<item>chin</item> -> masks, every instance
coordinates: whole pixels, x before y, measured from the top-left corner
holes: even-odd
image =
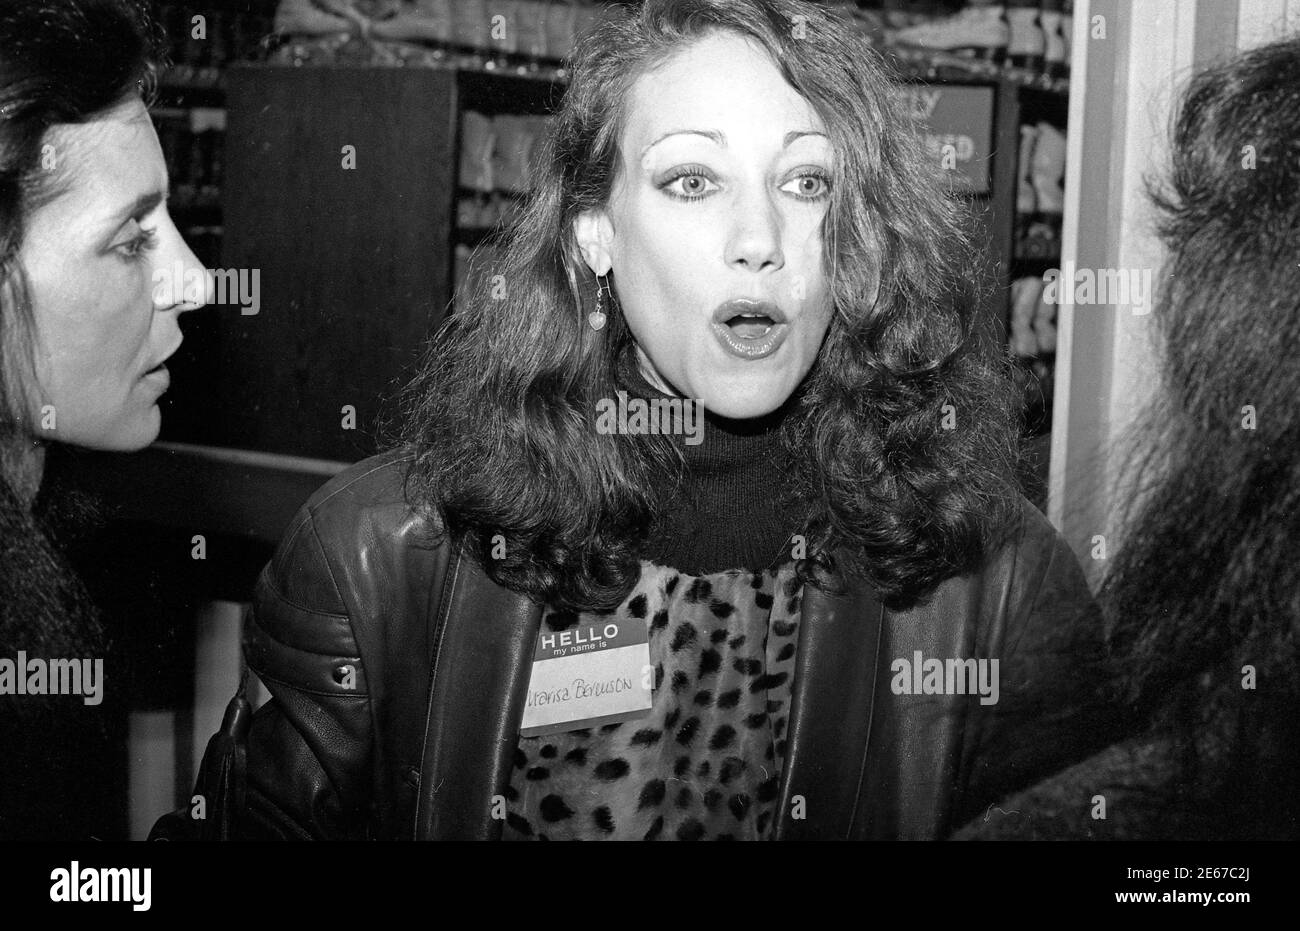
[[[780,408],[793,392],[776,387],[768,381],[756,390],[743,384],[734,383],[709,386],[702,398],[705,408],[715,415],[731,419],[750,419],[764,416]]]
[[[161,425],[161,413],[155,404],[149,411],[127,422],[119,424],[116,428],[99,436],[76,444],[92,449],[111,452],[134,452],[146,448],[156,440],[159,434]]]
[[[161,414],[155,406],[152,414],[147,423],[140,426],[126,437],[126,444],[122,451],[137,451],[147,447],[157,440],[161,426]]]

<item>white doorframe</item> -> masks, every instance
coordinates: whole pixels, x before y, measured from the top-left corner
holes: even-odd
[[[1300,0],[1077,0],[1072,27],[1072,77],[1061,268],[1138,272],[1151,268],[1151,281],[1160,288],[1162,254],[1154,233],[1145,184],[1164,169],[1173,103],[1192,72],[1216,59],[1300,29]],[[1116,450],[1134,416],[1157,386],[1151,349],[1149,299],[1145,309],[1113,302],[1059,307],[1057,363],[1047,515],[1069,541],[1094,583],[1102,576],[1105,557],[1117,546],[1115,516]]]

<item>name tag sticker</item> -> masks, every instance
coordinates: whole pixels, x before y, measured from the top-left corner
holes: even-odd
[[[542,630],[537,643],[520,734],[526,738],[636,719],[645,715],[652,707],[653,671],[649,663],[648,628],[642,619],[581,624],[563,631]]]

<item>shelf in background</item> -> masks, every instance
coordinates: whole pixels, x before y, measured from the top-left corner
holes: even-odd
[[[347,467],[349,463],[163,441],[137,453],[87,453],[77,475],[87,488],[114,505],[120,518],[208,534],[225,534],[273,545],[279,540],[300,505],[324,482]]]

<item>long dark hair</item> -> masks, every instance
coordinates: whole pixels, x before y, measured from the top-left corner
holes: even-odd
[[[1300,835],[1300,672],[1300,402],[1300,39],[1260,47],[1195,76],[1176,114],[1169,175],[1151,186],[1168,255],[1156,316],[1162,391],[1141,420],[1128,474],[1139,482],[1126,522],[1126,537],[1103,587],[1122,688],[1140,711],[1181,746],[1189,790],[1213,816],[1212,837]]]
[[[571,61],[572,77],[538,167],[539,178],[486,286],[446,322],[407,397],[404,439],[419,452],[410,477],[410,496],[467,541],[495,582],[549,603],[579,607],[614,607],[637,580],[638,548],[661,506],[662,475],[680,475],[681,463],[668,437],[602,435],[593,428],[596,399],[615,396],[617,374],[636,347],[619,313],[598,333],[584,323],[595,306],[596,281],[577,250],[574,217],[606,203],[614,185],[630,87],[643,72],[715,30],[747,36],[768,51],[786,79],[819,112],[837,153],[832,199],[823,230],[835,309],[826,341],[783,427],[798,494],[812,503],[805,532],[812,557],[799,567],[805,578],[825,579],[833,551],[843,546],[852,558],[846,569],[866,576],[892,606],[911,604],[948,576],[976,568],[1011,519],[1015,413],[1002,363],[973,321],[978,299],[965,217],[908,118],[894,102],[887,70],[874,50],[849,26],[819,7],[791,0],[650,0],[581,40]],[[498,533],[505,542],[505,558],[486,558]]]
[[[12,463],[22,458],[22,447],[35,442],[26,404],[34,379],[32,308],[19,256],[29,216],[61,192],[56,172],[43,170],[43,145],[52,126],[87,122],[134,93],[152,99],[160,44],[143,5],[132,0],[3,0],[0,4],[0,451],[0,557],[0,643],[9,648],[41,649],[65,656],[98,639],[95,615],[82,586],[63,557],[63,537],[78,521],[61,519],[58,514],[86,515],[82,505],[43,494],[32,505],[21,493]]]

